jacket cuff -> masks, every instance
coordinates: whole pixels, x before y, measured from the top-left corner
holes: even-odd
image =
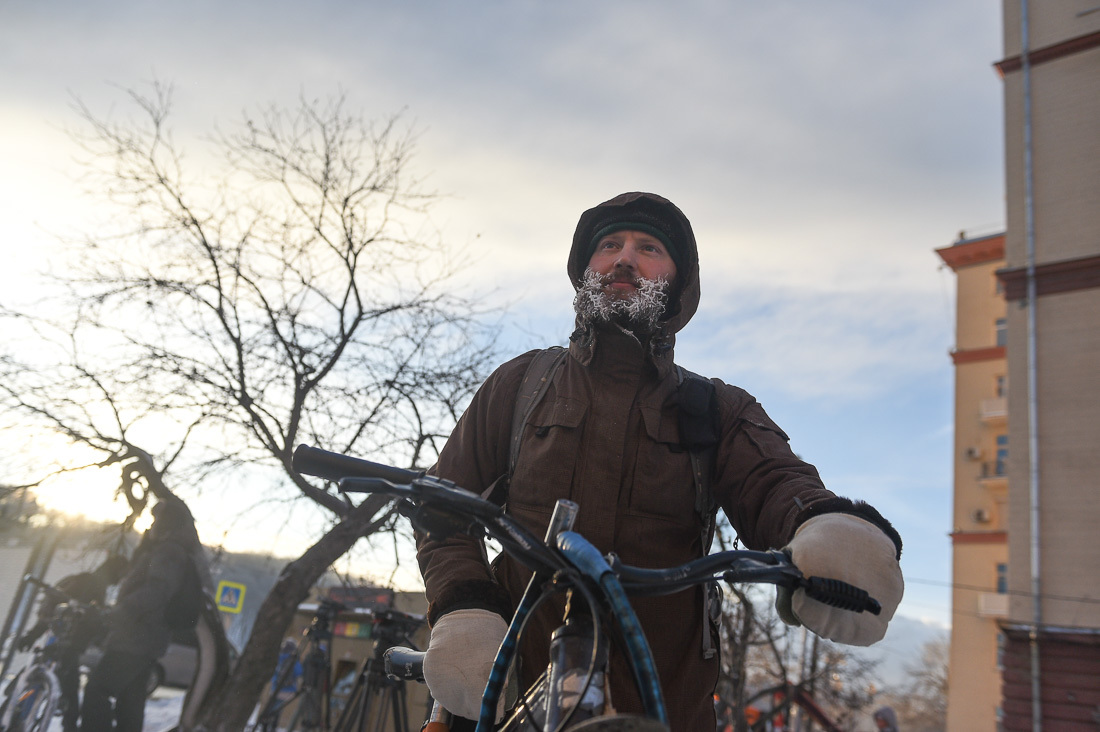
[[[842,497],[834,497],[812,503],[801,511],[797,518],[796,528],[811,518],[829,513],[841,513],[855,516],[865,520],[880,528],[894,544],[896,548],[896,558],[900,560],[902,549],[902,540],[900,535],[890,522],[886,519],[871,505],[863,501],[855,501]]]
[[[429,606],[427,617],[429,625],[434,625],[439,618],[452,611],[463,609],[482,609],[496,612],[507,622],[511,620],[513,612],[511,600],[503,588],[495,582],[484,580],[471,580],[456,584],[443,591]]]

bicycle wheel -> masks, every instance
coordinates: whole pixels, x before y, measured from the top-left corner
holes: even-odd
[[[616,715],[609,717],[602,717],[589,720],[569,728],[572,732],[669,732],[669,727],[658,721],[630,715]]]
[[[59,699],[59,685],[53,672],[42,666],[35,666],[26,670],[17,681],[3,720],[5,732],[46,732],[49,726]]]

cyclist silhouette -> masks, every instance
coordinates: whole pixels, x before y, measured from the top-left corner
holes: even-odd
[[[36,623],[17,640],[18,650],[28,650],[49,626],[59,604],[67,600],[102,606],[108,588],[120,581],[130,563],[124,556],[112,554],[93,570],[69,575],[59,580],[55,586],[57,593],[46,591],[39,606]],[[63,732],[75,732],[78,726],[79,706],[80,657],[102,632],[102,623],[91,617],[81,616],[79,622],[71,629],[68,641],[57,657],[56,673],[59,686]]]
[[[189,564],[195,567],[201,577],[207,574],[192,516],[184,503],[175,497],[161,500],[152,509],[154,520],[131,558],[131,568],[121,583],[116,604],[106,617],[107,633],[103,646],[104,654],[88,677],[81,709],[81,730],[88,732],[140,732],[143,725],[148,678],[154,664],[166,652],[171,640],[171,629],[166,617],[166,611],[174,594],[185,581]]]

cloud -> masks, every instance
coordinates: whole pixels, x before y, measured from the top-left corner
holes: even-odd
[[[753,3],[741,0],[461,3],[433,0],[415,4],[354,3],[343,0],[165,4],[120,0],[92,4],[63,0],[58,4],[13,4],[0,27],[0,65],[5,69],[0,135],[13,166],[0,172],[6,239],[18,246],[43,222],[55,229],[89,216],[90,205],[70,192],[61,137],[40,130],[73,121],[70,92],[85,98],[99,111],[122,105],[118,90],[154,78],[176,83],[176,136],[189,148],[216,123],[228,128],[243,109],[346,91],[350,107],[379,118],[403,109],[423,130],[415,166],[445,197],[433,214],[445,238],[470,247],[465,284],[510,304],[505,351],[564,341],[573,323],[564,259],[580,212],[625,190],[652,190],[677,201],[695,225],[704,267],[701,311],[678,340],[677,358],[688,367],[751,389],[838,487],[875,495],[906,535],[931,537],[907,550],[906,562],[918,566],[924,552],[943,574],[935,511],[913,510],[912,498],[948,484],[935,457],[950,452],[929,436],[950,417],[939,406],[949,400],[951,319],[933,247],[947,245],[958,230],[1003,220],[1001,84],[990,67],[1001,53],[999,6],[989,0],[929,0],[923,3]],[[12,266],[5,280],[22,285],[31,278]]]
[[[929,304],[890,290],[852,292],[805,291],[783,287],[757,287],[711,295],[709,308],[703,306],[683,339],[687,347],[678,350],[705,372],[730,374],[730,378],[758,385],[759,389],[783,393],[795,398],[831,402],[878,397],[920,375],[946,368],[943,344],[946,338],[929,315]]]

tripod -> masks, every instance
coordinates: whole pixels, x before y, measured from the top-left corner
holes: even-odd
[[[365,660],[349,695],[347,704],[336,723],[333,732],[396,732],[409,732],[404,680],[388,676],[385,671],[384,652],[398,643],[410,643],[409,635],[415,631],[423,621],[419,618],[391,610],[375,611],[371,634],[375,640],[373,654]],[[387,727],[387,722],[392,720],[392,727]]]
[[[329,650],[332,638],[332,622],[344,605],[327,600],[322,600],[297,654],[287,658],[278,670],[272,693],[258,715],[254,729],[258,732],[274,732],[279,726],[279,719],[284,709],[294,701],[298,701],[295,711],[286,727],[287,732],[293,732],[301,725],[302,731],[311,732],[329,729],[331,697]],[[296,667],[300,669],[301,680],[293,694],[286,698],[281,698],[278,692],[291,684]]]

